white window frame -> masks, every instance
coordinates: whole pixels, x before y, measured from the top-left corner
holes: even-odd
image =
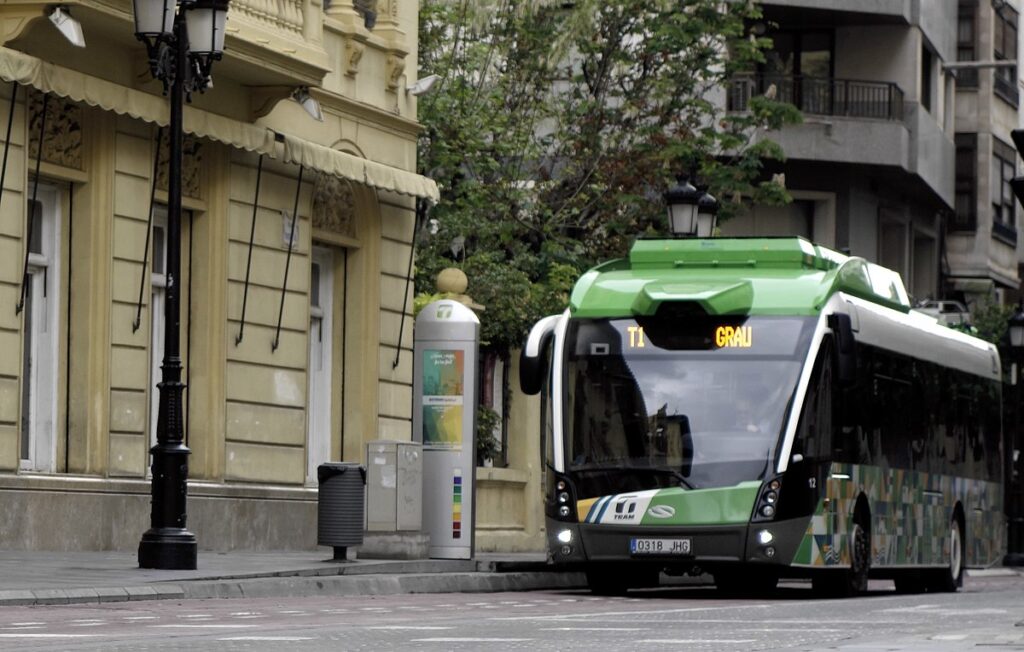
[[[317,467],[331,458],[331,407],[333,316],[333,301],[334,279],[333,268],[334,252],[328,248],[314,246],[311,255],[311,269],[315,264],[319,269],[318,305],[314,305],[312,286],[310,293],[310,324],[309,335],[307,421],[307,484],[317,484]],[[312,285],[313,275],[311,271],[310,277]]]
[[[28,397],[23,397],[22,406],[28,406],[27,439],[22,432],[20,440],[24,443],[19,468],[24,471],[51,472],[55,471],[58,385],[58,366],[61,260],[60,253],[61,231],[61,192],[56,186],[40,183],[35,192],[37,202],[41,205],[39,253],[29,253],[25,313],[32,332],[26,334],[30,368],[27,374],[22,362],[22,392],[28,392]],[[31,198],[26,199],[26,210],[30,209]]]

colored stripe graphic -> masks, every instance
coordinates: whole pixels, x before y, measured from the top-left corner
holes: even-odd
[[[462,511],[462,476],[461,469],[455,469],[453,473],[453,492],[452,515],[452,535],[453,539],[461,539]]]

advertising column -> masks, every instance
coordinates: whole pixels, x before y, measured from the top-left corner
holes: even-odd
[[[434,558],[471,559],[473,555],[474,492],[476,460],[474,435],[477,398],[477,373],[479,321],[473,311],[455,300],[440,300],[425,306],[416,319],[414,341],[414,398],[413,425],[414,439],[423,444],[423,529],[430,535],[429,557]]]

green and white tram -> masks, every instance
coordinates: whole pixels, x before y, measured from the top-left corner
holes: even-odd
[[[520,364],[522,390],[542,394],[544,450],[547,460],[546,521],[550,555],[556,563],[583,565],[593,591],[610,592],[657,584],[659,573],[711,572],[720,589],[761,590],[774,586],[780,576],[810,576],[816,589],[844,595],[865,590],[868,577],[893,578],[901,591],[956,591],[966,566],[984,567],[1001,561],[1004,546],[999,357],[993,345],[937,323],[933,317],[912,311],[899,274],[855,257],[848,257],[798,238],[638,240],[627,258],[602,264],[583,275],[574,288],[567,311],[538,321],[525,344]]]

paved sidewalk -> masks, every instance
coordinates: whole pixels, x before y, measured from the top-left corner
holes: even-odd
[[[229,597],[277,597],[328,594],[371,594],[429,592],[482,592],[583,586],[582,574],[557,572],[545,565],[543,555],[481,555],[475,560],[358,560],[345,562],[332,560],[330,548],[316,551],[288,552],[237,552],[223,553],[199,551],[197,571],[139,569],[135,552],[69,552],[0,551],[0,606],[13,605],[78,603],[111,601]]]

